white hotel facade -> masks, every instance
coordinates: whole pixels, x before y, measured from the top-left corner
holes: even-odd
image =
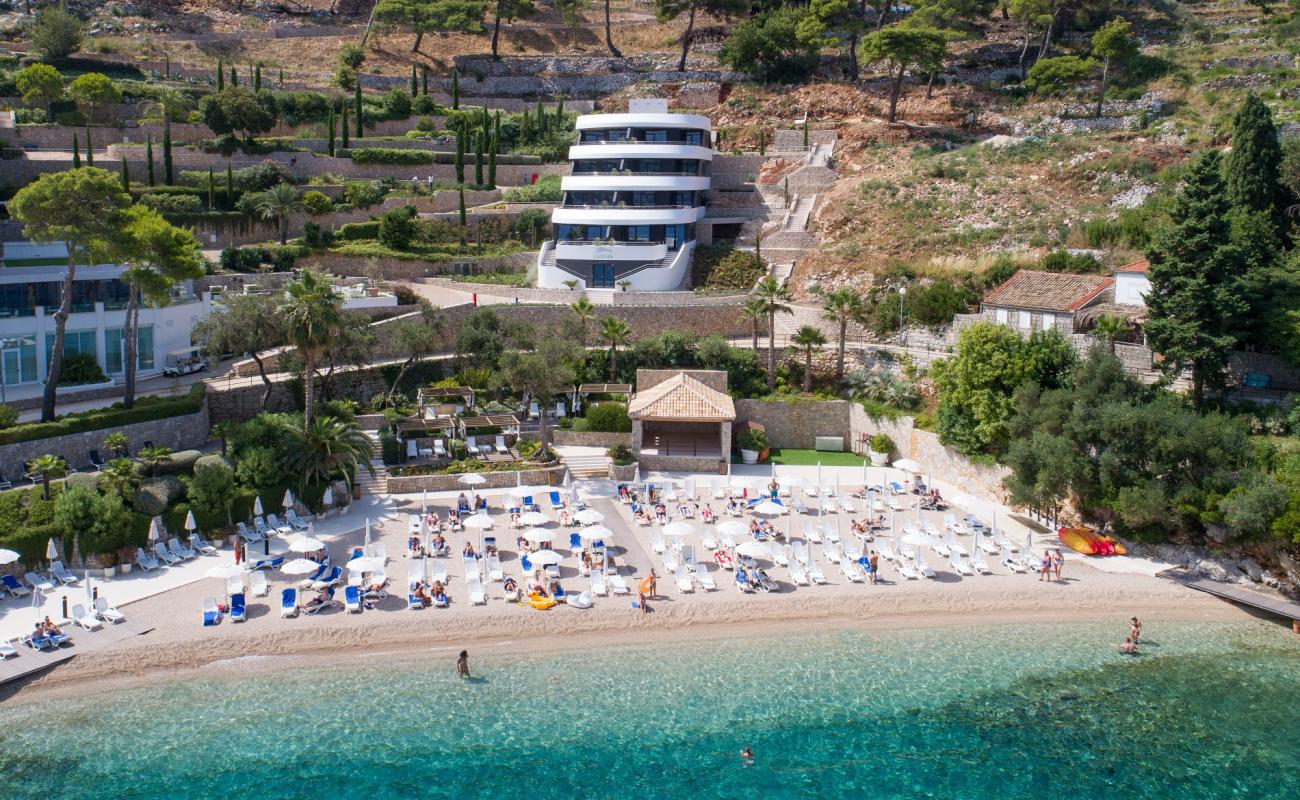
[[[552,213],[552,239],[543,244],[537,260],[537,285],[542,288],[566,288],[566,281],[576,281],[579,289],[611,289],[626,281],[632,291],[666,291],[678,288],[686,278],[697,236],[696,227],[705,214],[704,199],[710,187],[710,166],[713,158],[711,122],[706,116],[668,113],[666,99],[631,100],[628,113],[584,115],[577,118],[578,143],[569,149],[571,173],[562,178],[563,201]]]

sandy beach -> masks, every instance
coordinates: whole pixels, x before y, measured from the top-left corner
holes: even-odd
[[[546,611],[504,601],[500,583],[486,583],[487,604],[473,606],[466,595],[460,549],[467,539],[477,547],[479,534],[474,529],[449,535],[453,555],[447,560],[449,608],[410,610],[405,605],[406,551],[409,513],[420,511],[422,497],[382,498],[354,509],[349,520],[336,520],[321,528],[341,531],[331,536],[317,531],[338,564],[345,563],[350,549],[361,544],[363,515],[373,513],[372,541],[383,542],[389,556],[390,597],[360,614],[333,610],[283,619],[279,606],[280,590],[298,580],[271,570],[267,597],[249,597],[247,622],[201,627],[198,612],[204,597],[224,598],[223,582],[204,577],[121,606],[130,623],[147,633],[78,657],[23,684],[7,687],[6,695],[32,696],[65,689],[106,688],[161,672],[196,671],[233,660],[244,670],[262,657],[296,656],[335,659],[456,647],[528,649],[587,648],[643,639],[733,634],[740,628],[763,637],[816,625],[862,626],[874,629],[982,624],[1084,621],[1113,618],[1118,642],[1129,616],[1185,621],[1247,619],[1245,611],[1152,575],[1153,566],[1128,559],[1090,560],[1069,553],[1060,581],[1041,582],[1036,575],[1014,574],[990,556],[993,575],[961,576],[932,555],[935,579],[905,580],[891,564],[883,565],[880,584],[851,583],[819,555],[828,584],[795,587],[784,568],[759,559],[781,586],[780,592],[741,594],[728,571],[714,570],[717,591],[682,593],[661,566],[649,543],[650,528],[634,525],[628,506],[607,497],[589,497],[589,505],[602,513],[632,595],[596,597],[588,610],[561,606]],[[494,525],[505,574],[522,576],[505,506],[506,492],[487,494]],[[555,549],[565,554],[560,575],[570,594],[588,589],[588,579],[578,575],[578,557],[567,550],[568,529],[556,529]],[[658,595],[647,614],[630,607],[638,582],[653,566],[659,572]],[[456,494],[426,497],[430,507],[445,514]],[[228,548],[201,561],[208,566],[232,561]],[[1029,530],[1009,518],[1000,518],[1012,538]],[[1053,546],[1055,535],[1037,533],[1034,548]],[[691,521],[698,531],[685,542],[707,556],[698,538],[699,520]],[[940,523],[943,515],[925,511],[925,520]],[[796,514],[791,528],[797,532],[805,517]],[[845,514],[840,527],[846,531],[851,514]],[[111,598],[112,582],[103,586]]]

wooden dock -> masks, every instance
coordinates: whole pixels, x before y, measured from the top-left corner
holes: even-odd
[[[133,624],[128,620],[114,625],[105,624],[103,629],[95,631],[86,630],[68,623],[61,625],[62,630],[72,635],[72,641],[56,650],[41,652],[15,641],[11,642],[19,651],[19,656],[0,660],[0,685],[31,676],[72,659],[78,655],[102,649],[132,637],[148,633],[152,628],[143,629]]]
[[[1171,569],[1158,573],[1158,576],[1172,580],[1194,589],[1208,593],[1229,601],[1256,609],[1291,620],[1293,625],[1293,630],[1300,634],[1300,603],[1293,602],[1234,584],[1213,581],[1184,569]]]

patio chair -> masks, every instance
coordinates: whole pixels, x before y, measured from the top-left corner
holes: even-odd
[[[480,455],[480,449],[476,441],[476,437],[472,436],[467,436],[465,439],[465,443],[468,454],[476,457]]]
[[[0,471],[0,489],[5,490],[12,489],[13,485],[11,481]]]
[[[88,465],[87,469],[98,471],[102,470],[106,466],[106,462],[102,458],[97,449],[90,449],[88,452]]]
[[[503,456],[509,454],[509,450],[506,444],[504,435],[497,435],[495,438],[495,447],[496,453]]]
[[[448,458],[448,452],[445,445],[445,441],[440,438],[434,440],[433,454],[437,458]]]

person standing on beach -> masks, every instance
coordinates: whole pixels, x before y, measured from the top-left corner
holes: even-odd
[[[1061,571],[1064,560],[1063,554],[1059,547],[1052,552],[1052,568],[1057,581],[1061,581]]]
[[[645,593],[641,592],[639,595],[639,607],[643,614],[648,614],[649,612],[648,600]]]
[[[649,596],[653,598],[657,596],[657,572],[652,568],[649,574]]]
[[[1141,638],[1141,624],[1139,619],[1135,616],[1130,619],[1130,628],[1129,639],[1135,643],[1139,642]]]
[[[456,669],[458,676],[465,680],[471,677],[468,665],[468,651],[461,650],[456,660]]]
[[[1045,550],[1040,561],[1040,581],[1046,579],[1049,583],[1052,579],[1052,568],[1053,562],[1050,552]]]
[[[871,584],[876,584],[878,577],[878,561],[879,557],[877,551],[871,550],[869,558],[869,575]]]

